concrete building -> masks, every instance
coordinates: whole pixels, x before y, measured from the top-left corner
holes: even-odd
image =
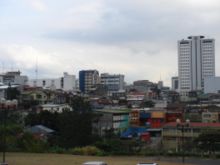
[[[171,80],[171,89],[174,91],[178,92],[179,90],[179,78],[177,77],[172,77]]]
[[[207,77],[206,79],[205,77],[204,88],[204,93],[220,93],[220,77]]]
[[[157,88],[161,90],[163,87],[163,81],[158,81],[157,86]]]
[[[58,112],[56,113],[61,113],[66,110],[67,111],[72,111],[73,110],[72,107],[71,107],[67,104],[44,104],[40,106],[40,110],[43,111],[48,111],[53,113]]]
[[[12,88],[15,89],[15,88],[19,91],[21,92],[22,91],[24,86],[27,85],[28,79],[28,77],[23,75],[22,76],[20,71],[11,71],[9,72],[8,72],[0,74],[0,98],[7,98],[8,96],[7,97],[7,92],[6,92],[8,88]]]
[[[96,70],[81,70],[79,73],[79,87],[81,92],[87,94],[91,92],[95,91],[97,83],[98,84],[100,84],[99,72]]]
[[[136,80],[138,81],[134,81],[132,86],[128,87],[127,86],[127,91],[131,90],[129,89],[134,89],[140,92],[147,92],[152,88],[154,88],[158,85],[154,83],[149,81],[150,80]]]
[[[134,108],[139,107],[140,107],[141,104],[144,100],[146,96],[146,93],[140,92],[131,92],[127,94],[127,99],[128,105],[129,105]]]
[[[75,75],[71,75],[66,72],[64,72],[63,83],[63,90],[66,91],[76,90],[76,76]]]
[[[204,78],[209,77],[214,77],[215,75],[215,40],[213,39],[207,39],[203,36],[191,36],[187,38],[189,39],[185,39],[178,41],[178,61],[179,83],[179,87],[181,96],[187,96],[189,91],[193,91],[202,90],[204,89]]]
[[[0,83],[7,85],[10,83],[12,85],[20,85],[22,86],[27,85],[28,79],[28,77],[23,75],[22,76],[20,71],[11,71],[9,72],[8,72],[0,74]]]
[[[112,74],[105,73],[101,74],[101,84],[105,85],[107,88],[109,96],[110,95],[113,95],[111,94],[119,91],[123,91],[124,89],[124,75],[120,74]]]
[[[202,112],[202,122],[205,123],[214,123],[219,122],[219,112]]]
[[[76,79],[75,75],[71,75],[66,72],[65,71],[63,77],[58,78],[54,78],[48,79],[49,78],[43,79],[37,79],[36,81],[36,79],[28,81],[28,85],[32,87],[42,87],[42,88],[54,90],[59,89],[63,89],[65,91],[75,91],[76,89]]]
[[[47,78],[43,79],[36,79],[28,81],[28,85],[32,87],[40,87],[53,90],[60,89],[62,89],[61,82],[62,84],[62,78],[51,78],[49,79]]]
[[[0,85],[0,99],[3,98],[7,98],[8,96],[7,95],[7,91],[9,88],[18,89],[19,89],[19,86],[18,85],[14,85],[8,86],[10,85],[3,85],[1,82]]]
[[[98,135],[103,136],[109,131],[118,134],[116,133],[121,133],[127,129],[129,124],[129,110],[117,110],[109,109],[111,110],[105,109],[103,110],[96,110],[95,112],[100,115],[99,116],[98,120],[94,120],[93,125],[93,133]]]
[[[180,152],[183,142],[182,140],[184,139],[184,143],[186,144],[190,142],[191,142],[203,132],[207,130],[218,130],[220,127],[220,123],[205,123],[193,122],[189,124],[189,127],[188,127],[183,130],[184,131],[184,135],[181,131],[181,129],[177,128],[177,123],[175,122],[171,122],[164,125],[162,133],[163,141],[163,147],[166,149],[173,149]]]

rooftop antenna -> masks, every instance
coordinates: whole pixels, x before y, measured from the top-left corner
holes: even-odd
[[[35,74],[36,78],[35,76],[36,81],[36,85],[37,85],[38,75],[38,56],[36,56],[36,65],[35,72],[36,76]]]
[[[36,87],[37,86],[38,74],[38,56],[36,54],[36,59],[35,72],[35,77],[34,86]]]

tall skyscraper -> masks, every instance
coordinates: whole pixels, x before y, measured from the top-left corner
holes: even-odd
[[[204,88],[204,78],[207,77],[214,77],[215,75],[215,40],[213,39],[208,39],[203,36],[189,36],[188,39],[185,39],[178,41],[178,61],[179,83],[179,88],[181,95],[187,95],[188,91],[203,90]]]

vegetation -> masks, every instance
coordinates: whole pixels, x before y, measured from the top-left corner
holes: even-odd
[[[84,155],[99,156],[103,155],[103,152],[101,150],[94,146],[87,146],[83,147],[77,147],[70,150],[68,151],[72,154],[77,155]]]
[[[144,108],[150,108],[155,106],[155,103],[153,101],[149,100],[150,101],[145,101],[141,103],[141,107]]]
[[[1,134],[0,135],[0,139],[4,139],[3,138],[4,135],[6,137],[7,149],[10,150],[17,150],[17,139],[18,135],[20,135],[23,131],[22,118],[20,114],[15,112],[9,113],[1,110],[0,113],[0,122],[1,120],[0,126],[0,130]],[[0,143],[0,151],[2,151],[3,147],[3,140],[1,140]],[[6,124],[4,128],[3,120],[5,120],[6,118],[5,124]],[[5,119],[3,118],[4,116],[5,118]]]
[[[74,110],[75,111],[71,111],[67,110],[61,113],[52,113],[48,111],[43,111],[38,114],[34,113],[30,114],[26,117],[25,124],[28,125],[32,126],[34,125],[41,124],[56,131],[56,135],[49,139],[50,146],[56,146],[61,147],[67,149],[76,147],[80,147],[84,146],[89,145],[96,139],[92,133],[92,121],[94,116],[92,112],[91,114],[91,109],[89,103],[82,98],[80,97],[73,97],[71,100],[71,105]]]
[[[197,149],[202,151],[204,155],[205,151],[206,152],[210,155],[215,155],[216,151],[220,151],[220,130],[208,130],[204,132],[198,136],[199,137],[195,139],[196,147]]]
[[[92,121],[98,118],[91,111],[89,102],[80,97],[71,97],[70,100],[71,105],[75,111],[66,110],[61,113],[52,113],[48,111],[43,111],[39,113],[29,113],[26,117],[23,123],[23,118],[19,113],[13,112],[6,114],[7,120],[6,127],[4,130],[3,124],[0,125],[0,132],[5,132],[7,145],[7,151],[16,151],[42,153],[40,152],[63,153],[67,153],[85,155],[157,155],[181,155],[182,153],[171,152],[169,151],[155,150],[151,148],[137,139],[131,140],[122,140],[115,135],[113,130],[109,130],[104,137],[98,137],[92,134]],[[212,131],[208,131],[204,132],[193,142],[185,144],[185,154],[192,155],[202,153],[203,156],[205,153],[212,154],[216,154],[216,151],[220,151],[220,130]],[[32,126],[41,124],[56,131],[54,134],[45,140],[24,131],[24,126]],[[0,121],[3,121],[3,118],[5,111],[0,111]],[[153,102],[145,102],[145,106],[153,106]],[[0,149],[2,150],[3,146],[2,141],[0,143]],[[187,148],[192,149],[188,152]],[[2,133],[0,138],[3,138]]]

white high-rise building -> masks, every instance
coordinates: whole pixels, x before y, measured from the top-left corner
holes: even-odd
[[[215,40],[213,39],[208,39],[203,36],[190,36],[185,41],[185,39],[178,41],[178,61],[179,83],[179,88],[181,95],[186,95],[190,91],[203,90],[204,88],[204,78],[209,77],[214,77],[215,75]]]

